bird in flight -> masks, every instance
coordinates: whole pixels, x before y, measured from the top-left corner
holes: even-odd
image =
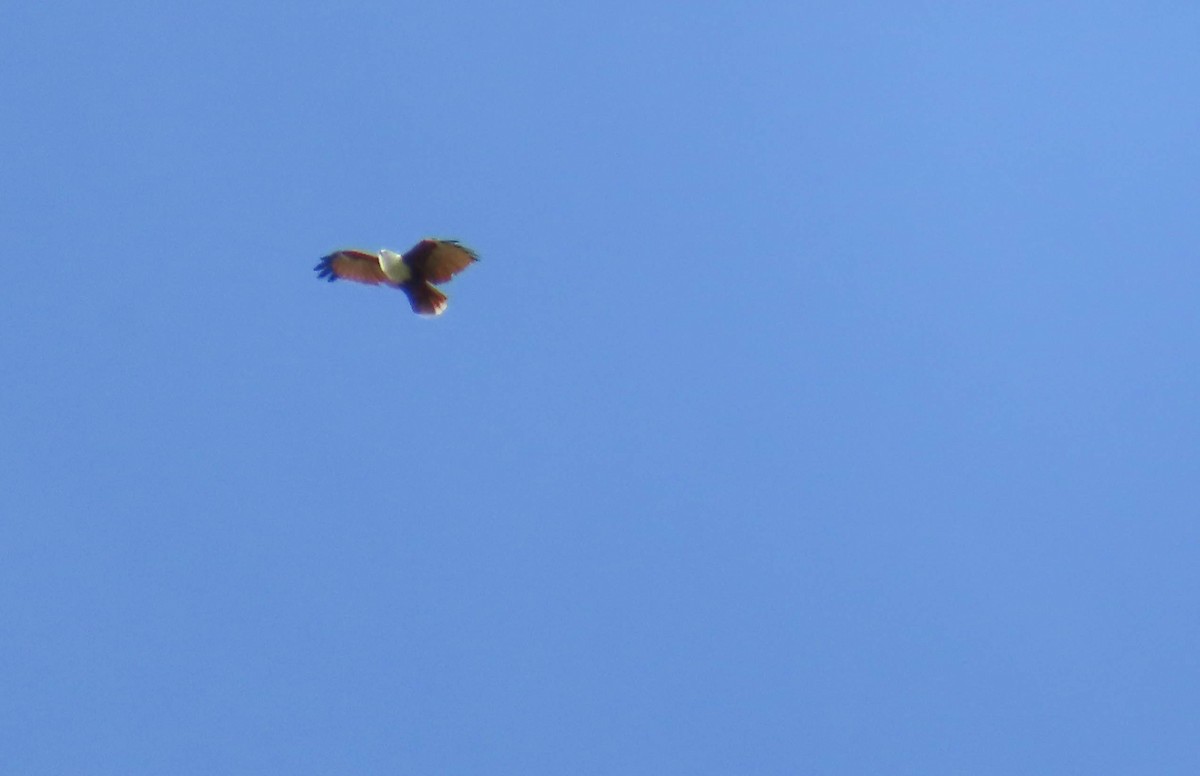
[[[314,269],[320,278],[332,282],[339,279],[374,285],[385,285],[402,290],[408,298],[414,312],[423,315],[440,316],[448,304],[448,296],[434,286],[445,283],[479,259],[475,252],[456,241],[429,238],[422,240],[403,255],[384,249],[374,253],[351,249],[336,251],[322,258]]]

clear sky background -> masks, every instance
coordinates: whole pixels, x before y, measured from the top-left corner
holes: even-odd
[[[638,3],[17,3],[6,8],[0,34],[0,222],[9,266],[0,290],[0,769],[9,774],[1194,774],[1200,771],[1200,370],[1196,367],[1200,290],[1200,9],[1192,2],[882,2]],[[427,234],[461,238],[483,259],[448,286],[450,310],[436,321],[416,318],[398,291],[316,281],[315,260],[336,247],[406,249]]]

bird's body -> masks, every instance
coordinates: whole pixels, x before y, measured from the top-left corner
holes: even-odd
[[[448,297],[433,285],[447,282],[479,258],[474,252],[457,241],[428,238],[421,241],[406,253],[400,254],[385,249],[375,253],[351,249],[336,251],[322,258],[315,268],[319,278],[331,281],[342,279],[373,285],[387,285],[405,291],[414,312],[424,315],[440,315],[447,307]]]

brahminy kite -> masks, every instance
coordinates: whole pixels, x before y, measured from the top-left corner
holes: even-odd
[[[322,258],[314,269],[320,278],[331,282],[340,279],[375,285],[383,284],[405,291],[414,312],[423,315],[441,315],[448,303],[448,297],[433,285],[446,283],[477,260],[478,256],[471,250],[457,241],[428,238],[421,241],[403,255],[385,249],[372,253],[352,249],[336,251]]]

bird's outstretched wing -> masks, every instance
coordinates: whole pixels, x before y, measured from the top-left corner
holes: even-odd
[[[436,284],[445,283],[476,261],[478,257],[473,251],[460,243],[452,240],[431,239],[423,240],[403,255],[404,262],[412,269],[414,275]]]
[[[387,283],[389,279],[383,270],[378,255],[358,250],[341,250],[323,257],[315,268],[319,278],[331,281],[341,279],[373,285]]]

